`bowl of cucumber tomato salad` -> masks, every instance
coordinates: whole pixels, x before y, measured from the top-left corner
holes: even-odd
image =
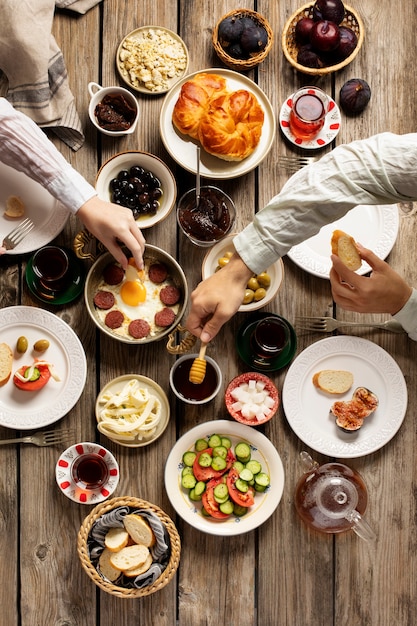
[[[229,536],[248,532],[259,526],[269,518],[278,506],[282,496],[284,484],[284,472],[282,462],[278,452],[270,440],[261,433],[248,426],[226,420],[218,420],[198,425],[190,430],[177,441],[167,460],[165,468],[165,486],[172,505],[181,518],[194,527],[209,534]]]

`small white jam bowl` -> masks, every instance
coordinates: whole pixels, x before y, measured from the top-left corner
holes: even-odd
[[[117,86],[103,87],[97,83],[91,81],[88,85],[88,90],[90,97],[89,109],[88,110],[90,119],[93,125],[103,134],[113,137],[122,136],[131,134],[135,131],[139,117],[139,106],[136,97],[127,89]],[[118,94],[123,95],[136,111],[136,115],[134,120],[128,129],[118,131],[106,130],[99,125],[95,112],[96,106],[102,101],[105,96],[110,94]]]

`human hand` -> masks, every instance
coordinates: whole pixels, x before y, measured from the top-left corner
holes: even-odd
[[[399,274],[394,271],[390,266],[371,251],[358,244],[358,248],[362,259],[367,262],[372,269],[370,276],[361,276],[347,268],[335,254],[331,256],[333,266],[330,272],[330,280],[333,297],[336,303],[346,310],[355,311],[361,313],[387,313],[394,315],[404,306],[412,293],[412,289]]]
[[[79,210],[77,214],[87,229],[98,239],[102,242],[117,261],[121,264],[124,269],[127,265],[127,259],[119,244],[121,241],[131,251],[136,265],[139,269],[143,269],[143,255],[145,247],[145,240],[133,217],[132,211],[125,207],[101,200],[97,195],[86,202]]]
[[[186,328],[193,334],[200,338],[202,342],[208,343],[216,336],[223,324],[229,320],[239,308],[242,303],[248,279],[253,275],[252,271],[247,267],[238,255],[234,254],[227,265],[199,284],[191,294],[191,310],[186,321]]]

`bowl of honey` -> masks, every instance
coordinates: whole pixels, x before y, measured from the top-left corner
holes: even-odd
[[[175,362],[170,371],[170,386],[174,394],[181,400],[186,403],[195,405],[207,403],[216,397],[219,392],[222,385],[222,374],[219,365],[210,357],[206,356],[206,370],[204,378],[202,382],[198,384],[190,382],[189,375],[191,367],[194,361],[199,356],[197,353],[183,355]]]

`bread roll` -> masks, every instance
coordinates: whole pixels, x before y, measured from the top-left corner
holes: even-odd
[[[135,577],[145,572],[149,569],[153,562],[151,554],[149,554],[145,562],[141,565],[140,566],[129,569],[123,571],[123,574],[128,577]]]
[[[6,209],[4,212],[4,216],[11,218],[18,218],[23,216],[25,212],[25,206],[23,200],[18,196],[11,195],[7,198],[6,203]]]
[[[125,516],[123,521],[126,530],[135,543],[144,545],[148,547],[152,546],[155,542],[155,538],[152,530],[150,526],[147,522],[141,515],[132,513]]]
[[[312,381],[315,386],[323,391],[332,394],[341,394],[347,392],[352,387],[354,378],[352,372],[341,370],[333,370],[330,369],[326,370],[322,370],[314,374]]]
[[[105,548],[99,558],[98,567],[101,573],[111,582],[115,581],[121,576],[121,572],[113,567],[110,561],[110,557],[114,554],[109,550]]]
[[[341,230],[335,230],[332,235],[331,244],[332,253],[338,256],[345,265],[350,269],[354,271],[358,270],[362,266],[362,261],[356,245],[355,239]]]
[[[112,552],[116,552],[122,549],[128,544],[129,536],[128,532],[123,528],[116,528],[111,528],[107,533],[104,541],[106,548]]]
[[[110,555],[110,562],[113,567],[119,571],[123,571],[139,567],[145,563],[150,553],[147,547],[143,545],[136,544],[124,547],[119,551]]]
[[[5,343],[0,343],[0,386],[4,385],[9,379],[11,375],[12,368],[13,362],[13,354],[11,349],[9,345]]]

